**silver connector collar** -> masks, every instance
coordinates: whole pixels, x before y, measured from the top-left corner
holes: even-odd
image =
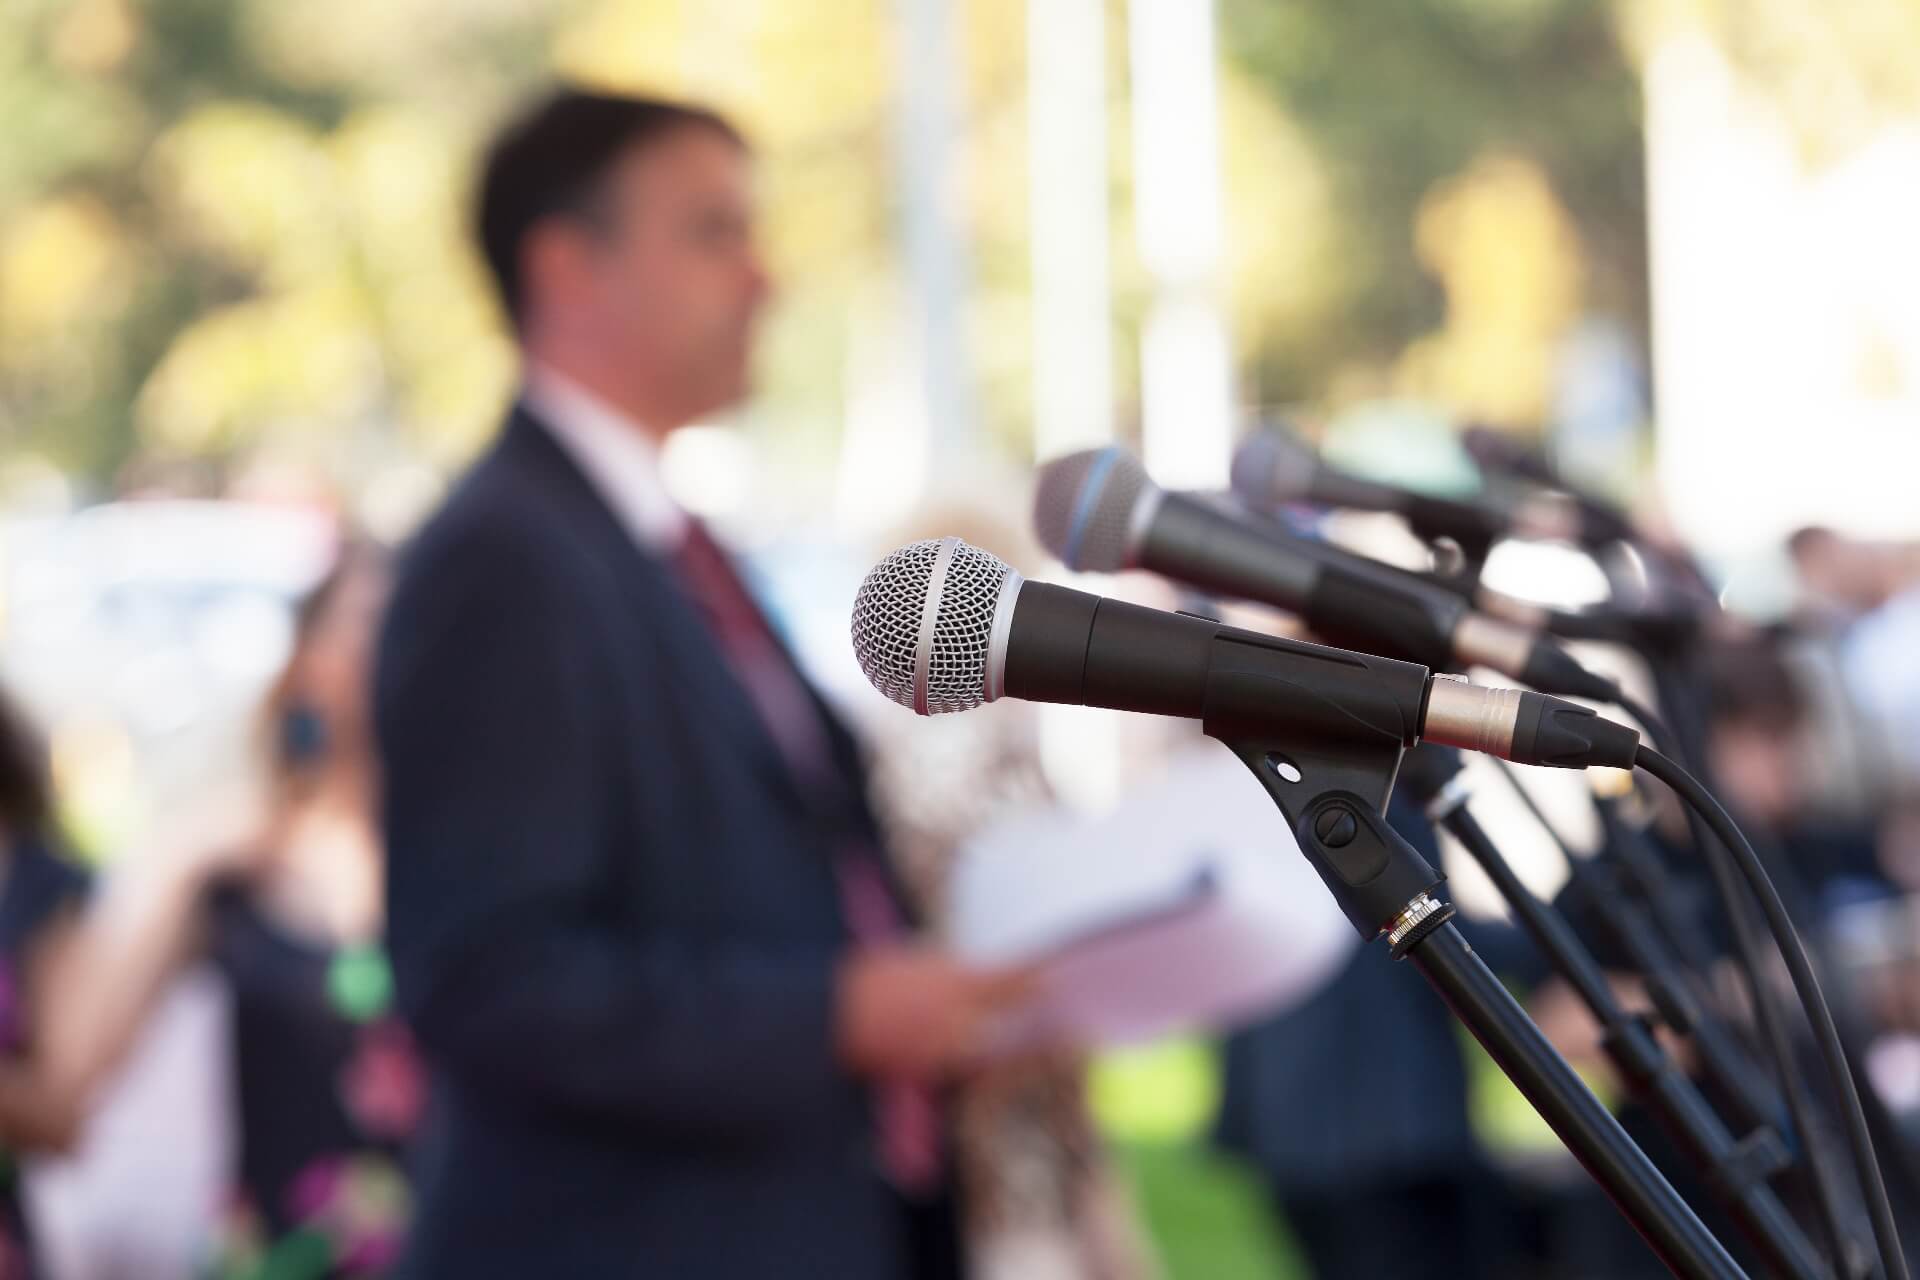
[[[1512,744],[1522,695],[1518,689],[1474,686],[1460,676],[1436,675],[1431,680],[1421,737],[1426,741],[1511,759]]]

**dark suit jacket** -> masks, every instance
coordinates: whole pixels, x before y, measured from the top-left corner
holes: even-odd
[[[400,1004],[435,1070],[435,1111],[418,1161],[417,1218],[403,1273],[416,1277],[892,1277],[905,1272],[902,1210],[874,1166],[868,1095],[837,1067],[831,1043],[831,990],[845,935],[831,861],[851,833],[872,843],[871,820],[858,800],[827,811],[795,787],[749,702],[669,568],[643,553],[551,435],[522,410],[407,552],[381,642],[376,717],[386,774],[391,949]],[[860,777],[851,741],[834,725],[833,744],[851,778]]]

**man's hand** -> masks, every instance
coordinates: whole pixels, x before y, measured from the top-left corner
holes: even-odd
[[[860,950],[849,957],[840,969],[836,1010],[836,1044],[842,1063],[857,1075],[895,1079],[938,1080],[988,1057],[999,1018],[1010,1012],[1031,994],[1037,976],[1028,969],[983,970],[967,966],[949,953],[933,948],[906,945]]]

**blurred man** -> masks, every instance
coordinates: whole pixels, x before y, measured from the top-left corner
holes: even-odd
[[[672,431],[739,401],[768,280],[753,240],[749,152],[721,118],[688,106],[561,91],[504,133],[486,160],[479,205],[480,240],[526,359],[524,389],[499,439],[419,537],[402,570],[384,640],[377,698],[391,864],[391,943],[400,999],[436,1072],[437,1123],[426,1141],[410,1276],[831,1276],[838,1280],[955,1274],[957,1263],[935,1086],[978,1051],[991,1016],[1020,985],[908,945],[894,883],[880,854],[854,745],[795,669],[724,552],[662,488],[655,452]]]
[[[1890,789],[1899,800],[1920,794],[1920,737],[1911,728],[1920,717],[1920,665],[1913,661],[1915,646],[1920,643],[1920,543],[1859,540],[1817,527],[1798,530],[1787,543],[1798,574],[1805,610],[1834,635],[1838,671],[1867,740],[1867,763],[1875,767],[1879,788]]]
[[[1760,631],[1749,637],[1717,643],[1708,666],[1708,754],[1722,800],[1753,836],[1777,845],[1799,883],[1789,888],[1814,897],[1810,905],[1825,911],[1857,900],[1884,897],[1890,890],[1877,858],[1874,825],[1820,810],[1820,797],[1810,786],[1808,761],[1824,747],[1816,737],[1812,702],[1788,654],[1786,636]]]

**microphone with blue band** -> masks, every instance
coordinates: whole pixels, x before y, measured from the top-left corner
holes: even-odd
[[[1303,537],[1258,516],[1228,510],[1214,497],[1159,489],[1135,457],[1118,447],[1067,454],[1041,468],[1034,504],[1034,524],[1041,542],[1071,569],[1099,573],[1140,567],[1206,592],[1290,611],[1331,644],[1453,671],[1480,664],[1547,693],[1612,702],[1618,692],[1611,682],[1588,671],[1539,631],[1487,617],[1447,587],[1326,543]]]

